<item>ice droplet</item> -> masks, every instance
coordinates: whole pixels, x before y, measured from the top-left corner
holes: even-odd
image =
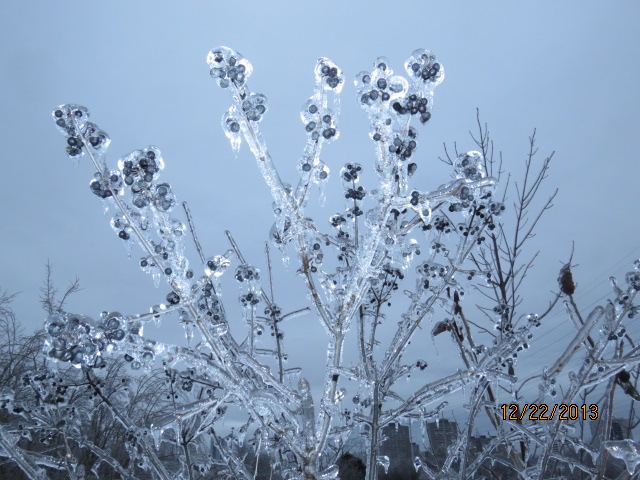
[[[220,277],[224,273],[231,263],[231,261],[225,256],[219,255],[208,259],[205,264],[205,274],[208,276]]]
[[[241,144],[242,138],[240,121],[237,109],[234,105],[222,116],[222,124],[223,130],[230,142],[233,151],[237,158]]]
[[[388,469],[390,465],[390,460],[388,456],[384,455],[385,456],[377,456],[377,465],[379,465],[383,467],[385,474],[389,473],[388,472]]]
[[[211,331],[214,335],[218,336],[222,336],[226,334],[228,331],[228,326],[227,322],[218,322],[220,323],[215,323],[211,325]]]
[[[322,163],[321,162],[315,170],[314,183],[318,184],[319,192],[319,202],[320,206],[324,206],[326,199],[326,194],[325,194],[327,182],[329,178],[330,170],[327,166]]]
[[[300,114],[301,120],[309,133],[316,129],[316,124],[309,126],[309,122],[314,122],[317,124],[320,118],[320,113],[322,109],[322,98],[320,94],[316,93],[305,102],[302,107]]]

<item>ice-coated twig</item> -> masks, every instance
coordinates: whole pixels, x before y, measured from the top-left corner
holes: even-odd
[[[85,374],[88,381],[94,388],[95,393],[98,395],[104,404],[109,410],[117,421],[122,424],[125,429],[130,430],[134,429],[135,425],[125,414],[115,407],[111,400],[104,395],[100,388],[93,379],[91,374],[87,371]],[[165,467],[148,441],[142,440],[141,445],[149,459],[155,474],[162,480],[170,480],[171,476],[167,471]]]
[[[3,425],[0,425],[0,445],[9,455],[11,459],[17,463],[20,468],[30,480],[45,480],[49,478],[45,470],[37,466],[37,464],[30,458],[29,454],[23,451],[10,436]]]
[[[205,257],[203,251],[196,233],[192,216],[190,210],[186,201],[182,201],[182,205],[186,215],[190,231],[198,254],[202,263],[206,262],[205,261]]]
[[[81,443],[82,446],[90,450],[99,459],[101,463],[104,463],[110,466],[121,478],[129,480],[136,480],[135,476],[126,471],[121,464],[115,459],[105,450],[100,448],[93,443],[94,442],[86,441]]]

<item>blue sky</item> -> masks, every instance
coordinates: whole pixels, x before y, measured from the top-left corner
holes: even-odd
[[[219,125],[230,100],[209,77],[205,57],[210,48],[225,44],[243,53],[254,65],[251,88],[268,96],[270,107],[262,127],[282,176],[294,184],[296,162],[306,141],[298,110],[312,92],[315,60],[326,55],[342,67],[348,79],[369,68],[376,57],[385,54],[398,73],[413,49],[424,47],[434,51],[446,69],[446,79],[436,90],[434,116],[421,135],[421,166],[414,182],[424,189],[435,188],[448,179],[448,170],[436,159],[443,154],[443,141],[467,151],[473,147],[467,131],[475,129],[476,107],[492,131],[496,149],[502,150],[505,170],[521,176],[530,134],[536,127],[540,157],[556,152],[540,201],[559,188],[553,209],[545,215],[530,246],[541,252],[527,287],[523,310],[542,311],[561,265],[575,240],[574,275],[579,283],[577,298],[585,307],[608,292],[608,275],[622,276],[640,255],[637,195],[640,169],[635,146],[640,128],[638,82],[640,75],[640,5],[636,2],[565,1],[561,2],[375,2],[143,2],[7,2],[0,20],[0,111],[4,122],[0,131],[3,173],[0,179],[1,216],[0,287],[18,293],[14,309],[28,331],[38,327],[44,319],[37,300],[47,258],[53,263],[59,287],[78,275],[85,290],[70,301],[69,310],[96,316],[102,309],[138,313],[163,300],[168,288],[155,289],[149,279],[126,254],[102,213],[100,201],[88,191],[93,171],[86,160],[75,169],[64,153],[64,140],[51,123],[50,110],[62,103],[81,103],[91,110],[93,120],[111,135],[110,164],[126,153],[152,144],[161,147],[167,166],[162,177],[171,183],[178,198],[189,202],[208,255],[228,249],[223,231],[230,228],[247,257],[263,265],[263,243],[272,222],[270,195],[245,147],[236,160]],[[366,117],[356,104],[351,80],[342,93],[341,139],[325,149],[325,160],[335,173],[347,161],[373,164]],[[308,368],[323,355],[324,343],[302,341],[323,333],[316,323],[294,331],[292,336],[305,346],[291,356]],[[543,328],[539,346],[547,355],[556,351],[553,342],[571,333],[560,309]],[[280,290],[288,307],[295,308],[302,292],[290,277]],[[327,203],[340,206],[338,182],[333,182]],[[165,325],[156,335],[169,339],[176,331]],[[446,359],[446,346],[437,341],[440,357]]]

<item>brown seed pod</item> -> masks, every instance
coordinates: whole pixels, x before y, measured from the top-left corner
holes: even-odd
[[[572,273],[570,268],[570,264],[566,264],[561,268],[560,273],[558,280],[561,292],[567,295],[573,295],[575,291],[576,286],[573,280]]]
[[[436,336],[447,331],[451,331],[452,330],[451,325],[450,325],[448,320],[438,322],[434,327],[432,331],[432,336]]]

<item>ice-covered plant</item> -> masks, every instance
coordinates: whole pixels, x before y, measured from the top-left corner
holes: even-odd
[[[231,97],[231,106],[222,117],[222,126],[235,152],[244,140],[271,192],[275,222],[268,236],[290,266],[299,272],[309,293],[309,304],[295,312],[283,312],[266,285],[272,280],[247,261],[229,233],[230,250],[208,254],[201,247],[186,203],[183,221],[178,217],[178,202],[169,183],[159,178],[165,163],[159,148],[150,146],[120,158],[117,170],[106,163],[109,136],[89,119],[89,111],[80,105],[62,105],[53,111],[54,122],[65,138],[70,158],[88,157],[95,173],[89,189],[107,204],[113,230],[125,244],[137,243],[143,252],[138,265],[158,283],[164,278],[170,289],[165,301],[143,316],[104,312],[97,321],[61,311],[51,315],[46,322],[45,352],[50,358],[79,367],[89,380],[112,357],[123,358],[133,370],[150,370],[163,363],[173,406],[146,429],[134,428],[129,419],[114,409],[113,417],[132,433],[130,457],[138,460],[134,468],[108,458],[117,474],[131,478],[142,469],[155,478],[204,478],[207,474],[254,479],[260,455],[268,456],[274,475],[287,479],[338,478],[337,458],[350,435],[365,438],[367,477],[374,480],[396,460],[383,455],[384,429],[393,424],[418,424],[426,431],[427,423],[440,417],[448,398],[463,391],[468,417],[441,463],[435,465],[424,455],[415,456],[415,467],[429,478],[479,478],[498,461],[512,478],[545,478],[556,475],[560,464],[592,476],[606,471],[606,448],[635,468],[629,444],[601,442],[600,450],[591,447],[562,421],[505,420],[500,405],[521,402],[515,364],[545,314],[522,316],[516,292],[521,282],[518,251],[532,230],[522,232],[521,221],[548,167],[548,159],[534,183],[519,190],[514,248],[509,247],[502,220],[505,198],[498,198],[486,133],[481,127],[477,150],[450,157],[453,179],[440,186],[415,185],[411,179],[419,165],[419,130],[431,120],[434,89],[444,78],[444,69],[432,52],[417,49],[404,64],[405,76],[395,73],[383,56],[355,78],[356,99],[368,116],[374,157],[372,163],[347,162],[336,174],[344,189],[345,208],[316,223],[305,211],[315,185],[320,186],[321,198],[332,169],[321,159],[322,148],[340,137],[339,99],[346,80],[340,67],[324,57],[317,61],[314,90],[300,112],[307,140],[298,162],[299,177],[294,187],[282,181],[259,127],[268,110],[267,97],[248,88],[252,66],[241,54],[223,46],[207,55],[211,76]],[[619,377],[638,362],[637,348],[626,351],[622,319],[637,312],[634,300],[640,283],[636,272],[628,277],[628,290],[616,287],[616,303],[594,309],[584,320],[572,298],[567,277],[559,285],[578,333],[560,357],[537,377],[541,386],[537,403],[576,403],[585,389],[608,382],[611,399],[616,382],[631,392],[631,380]],[[308,309],[324,327],[327,342],[324,384],[320,398],[313,399],[309,383],[299,368],[284,368],[283,319]],[[411,354],[409,346],[421,330],[449,335],[461,360],[445,376],[429,376],[428,362]],[[183,345],[164,344],[143,336],[144,323],[172,315],[186,327],[187,337]],[[491,328],[480,328],[461,305],[473,285],[489,287]],[[214,422],[230,406],[240,406],[247,418],[241,429],[228,435],[216,433]],[[469,449],[475,421],[481,415],[488,419],[496,434],[479,452]],[[234,276],[240,287],[242,319],[228,314],[224,303],[237,294],[223,293],[223,276]],[[179,466],[164,466],[156,453],[166,441],[182,449]],[[202,460],[204,437],[211,439],[223,458]],[[568,362],[582,350],[586,353],[579,369],[565,378]],[[36,460],[17,461],[33,479],[45,471],[35,469]],[[191,235],[199,257],[187,261],[184,242]],[[345,349],[354,351],[358,362],[345,362]],[[255,468],[247,464],[247,449],[252,451]],[[415,374],[410,388],[398,382]],[[569,455],[566,446],[589,455]],[[3,446],[8,434],[0,430]],[[566,380],[561,394],[557,385]],[[607,412],[604,425],[612,424]]]

